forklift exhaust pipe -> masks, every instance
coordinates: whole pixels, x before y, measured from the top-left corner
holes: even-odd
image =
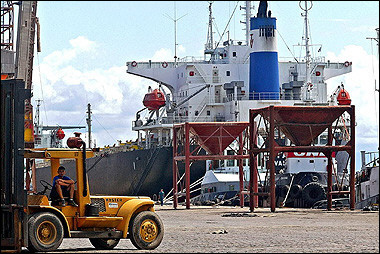
[[[80,149],[83,144],[83,180],[84,184],[83,195],[84,197],[87,196],[88,191],[87,188],[87,179],[86,160],[86,143],[80,138],[80,134],[82,133],[76,132],[74,133],[76,137],[71,137],[67,139],[67,144],[69,148],[76,148]]]
[[[87,178],[86,161],[86,144],[83,140],[82,142],[83,146],[83,180],[84,184],[83,195],[84,197],[87,196],[88,191],[87,190]]]

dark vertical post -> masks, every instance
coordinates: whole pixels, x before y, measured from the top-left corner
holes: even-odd
[[[185,172],[186,190],[186,209],[190,209],[190,158],[189,160],[190,152],[190,145],[189,128],[189,124],[187,121],[185,124]]]
[[[331,195],[332,189],[332,169],[333,165],[332,158],[332,151],[328,151],[325,155],[327,155],[328,162],[327,169],[327,210],[329,210],[329,212],[332,208],[332,193]],[[332,128],[331,124],[328,128],[328,141],[327,145],[332,146],[333,138],[332,132]]]
[[[253,186],[253,191],[254,193],[258,193],[258,177],[257,158],[256,154],[253,154],[253,177],[252,175],[254,185]],[[258,136],[257,129],[257,125],[256,121],[254,121],[253,130],[253,139],[252,141],[255,148],[257,147],[257,140]],[[258,196],[256,195],[254,196],[253,197],[253,203],[255,207],[258,207]]]
[[[240,206],[243,207],[244,207],[244,195],[243,193],[244,189],[243,166],[243,159],[239,158],[241,159],[238,159],[239,167],[239,185],[240,189],[239,190],[240,202]],[[239,140],[239,155],[243,155],[243,133],[240,133]]]
[[[350,141],[351,148],[350,155],[351,159],[350,164],[350,209],[353,210],[355,209],[355,126],[356,122],[355,117],[355,106],[351,104],[350,117],[351,138]]]
[[[269,141],[270,153],[269,158],[270,178],[270,200],[271,212],[275,212],[275,184],[275,166],[274,162],[275,158],[275,151],[274,130],[274,106],[270,106],[269,111],[270,109],[270,126]]]
[[[176,209],[178,204],[178,200],[177,193],[178,192],[177,187],[177,163],[176,159],[177,153],[177,129],[175,126],[173,129],[173,169],[173,208]]]
[[[249,147],[250,145],[249,154],[249,166],[250,170],[249,185],[249,198],[250,212],[253,212],[255,207],[254,200],[254,192],[253,188],[254,184],[254,162],[253,164],[254,159],[253,152],[252,152],[254,145],[253,137],[255,133],[255,124],[254,119],[252,114],[252,110],[250,110],[249,117]]]

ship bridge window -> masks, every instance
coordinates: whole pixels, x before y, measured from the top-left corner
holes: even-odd
[[[230,76],[230,71],[226,71],[226,76]]]
[[[233,57],[236,57],[238,55],[236,54],[238,53],[234,52],[232,53]]]
[[[211,113],[208,109],[207,114],[208,117],[209,115],[210,117]]]

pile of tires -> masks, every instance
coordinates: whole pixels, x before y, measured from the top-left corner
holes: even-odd
[[[326,199],[326,195],[324,187],[319,183],[317,182],[310,182],[304,186],[302,193],[302,197],[306,205],[310,207],[316,202],[320,200]]]

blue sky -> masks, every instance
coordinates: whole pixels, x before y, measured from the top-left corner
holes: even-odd
[[[167,16],[174,17],[174,1],[74,1],[38,1],[37,15],[40,19],[42,52],[35,54],[34,74],[33,79],[34,99],[43,99],[44,103],[41,108],[41,118],[44,124],[53,125],[86,125],[85,119],[87,103],[91,103],[93,111],[93,136],[98,146],[112,145],[119,140],[136,139],[136,134],[131,129],[131,123],[134,119],[136,111],[143,107],[142,100],[148,86],[156,84],[152,82],[126,73],[125,61],[172,60],[174,55],[174,23]],[[328,80],[328,90],[332,91],[343,81],[357,109],[357,150],[375,151],[378,147],[378,95],[374,91],[376,78],[378,83],[378,52],[374,42],[365,38],[376,37],[375,28],[379,28],[379,1],[314,1],[309,17],[312,43],[323,45],[321,54],[332,61],[353,61],[353,73]],[[202,56],[207,34],[208,12],[208,1],[175,1],[177,18],[186,15],[177,22],[178,57]],[[291,57],[286,44],[291,48],[301,41],[303,33],[303,18],[297,1],[269,1],[269,8],[277,19],[277,29],[287,44],[278,38],[279,57]],[[243,25],[239,22],[244,19],[239,7],[245,5],[242,1],[215,1],[213,5],[213,16],[221,35],[236,5],[238,6],[229,26],[230,38],[237,40],[244,40]],[[252,13],[257,14],[259,1],[253,1],[255,9]],[[217,31],[214,40],[220,39]],[[73,135],[68,129],[66,136]],[[298,56],[300,52],[293,52]]]

